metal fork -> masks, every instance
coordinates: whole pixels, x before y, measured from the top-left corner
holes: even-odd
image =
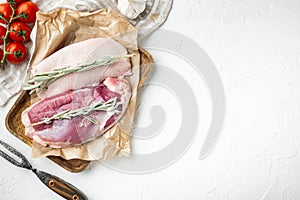
[[[0,140],[0,145],[1,145],[10,152],[22,160],[18,161],[0,149],[0,156],[16,166],[30,170],[34,173],[36,174],[36,175],[40,180],[42,182],[50,189],[66,199],[71,200],[86,200],[88,199],[84,193],[82,192],[77,188],[71,184],[55,176],[45,172],[41,171],[38,170],[32,167],[32,166],[25,156],[23,155],[14,148],[8,144]]]

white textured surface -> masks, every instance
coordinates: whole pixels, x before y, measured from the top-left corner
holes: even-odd
[[[48,171],[68,180],[83,190],[91,200],[114,199],[150,200],[155,199],[165,200],[182,199],[231,199],[235,200],[244,199],[278,200],[283,199],[295,200],[300,198],[300,157],[299,152],[300,134],[300,115],[299,111],[300,93],[300,1],[294,0],[179,0],[175,2],[169,18],[163,28],[179,32],[193,39],[205,49],[217,67],[224,83],[227,100],[227,108],[226,119],[222,137],[211,155],[204,160],[197,160],[207,126],[202,124],[199,128],[199,134],[191,147],[182,158],[173,165],[159,172],[143,175],[130,175],[116,172],[98,163],[94,163],[85,171],[79,174],[73,174],[65,171],[47,159],[31,160],[34,166],[42,170]],[[59,199],[56,195],[44,187],[31,172],[14,167],[0,158],[0,189],[1,199],[7,200],[30,199]],[[11,135],[4,129],[4,118],[13,100],[4,108],[0,108],[0,117],[2,122],[0,138],[15,146],[29,157],[30,149]],[[161,59],[157,53],[153,52],[157,61]],[[112,187],[117,188],[117,192],[112,192]],[[205,91],[202,98],[207,99]]]

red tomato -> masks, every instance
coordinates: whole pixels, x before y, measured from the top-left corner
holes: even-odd
[[[8,53],[6,57],[7,61],[8,61],[14,64],[18,64],[25,60],[27,56],[27,51],[26,47],[22,44],[17,42],[13,42],[9,44],[8,44],[6,48],[6,49],[9,54]]]
[[[2,15],[2,17],[8,21],[10,20],[12,13],[12,9],[8,3],[4,3],[0,4],[0,15]],[[6,23],[4,20],[0,19],[0,23]]]
[[[39,10],[37,5],[35,3],[31,2],[23,2],[18,6],[16,11],[16,15],[22,15],[22,17],[18,18],[21,21],[27,23],[31,23],[35,22],[36,18],[36,12]]]
[[[0,49],[0,61],[1,61],[3,57],[3,53],[4,54],[2,49]]]
[[[15,9],[18,5],[20,5],[21,3],[28,1],[28,0],[14,0],[14,3],[12,4]],[[9,0],[7,0],[7,4]],[[11,1],[11,0],[10,0]]]
[[[30,27],[26,24],[22,22],[14,22],[10,25],[10,29],[9,36],[12,40],[20,42],[25,42],[29,40],[31,31]]]
[[[3,43],[3,38],[5,37],[6,33],[6,28],[2,26],[0,26],[0,45],[4,44]]]

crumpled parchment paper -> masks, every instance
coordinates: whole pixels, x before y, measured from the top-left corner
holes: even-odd
[[[147,4],[146,9],[140,16],[133,20],[129,20],[130,23],[135,26],[138,30],[138,36],[139,40],[143,39],[155,30],[164,23],[167,18],[172,7],[173,0],[147,0]],[[19,93],[23,81],[26,79],[27,63],[32,53],[31,43],[27,43],[26,46],[29,51],[29,56],[25,62],[17,66],[11,65],[5,70],[0,70],[0,106],[4,106],[9,100],[13,96]],[[110,9],[118,12],[115,0],[31,0],[36,3],[41,11],[47,12],[60,7],[70,8],[74,10],[85,11],[94,11],[98,10],[102,8]],[[1,0],[0,0],[1,4],[7,1]]]
[[[35,28],[36,33],[33,37],[34,41],[34,52],[29,65],[33,66],[59,49],[70,44],[92,38],[99,37],[111,37],[115,40],[120,43],[128,49],[129,53],[133,53],[136,55],[131,59],[132,65],[132,75],[128,77],[132,87],[132,96],[127,109],[120,121],[117,123],[103,135],[92,141],[79,146],[58,149],[56,148],[44,147],[33,141],[32,152],[32,157],[37,158],[51,155],[58,156],[68,159],[97,160],[102,159],[106,159],[114,157],[128,156],[130,152],[130,136],[135,112],[136,104],[137,87],[139,83],[140,65],[140,58],[137,43],[137,39],[138,31],[127,20],[115,12],[108,10],[102,10],[91,13],[84,13],[64,8],[60,8],[49,13],[38,12],[37,16],[37,20]]]

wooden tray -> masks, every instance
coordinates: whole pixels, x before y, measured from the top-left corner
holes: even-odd
[[[21,121],[21,114],[25,109],[31,105],[31,98],[28,91],[23,91],[10,110],[7,115],[5,120],[5,124],[10,133],[11,133],[19,139],[28,145],[32,147],[32,139],[25,136],[25,128]],[[83,171],[88,165],[91,162],[77,159],[66,160],[60,157],[54,156],[48,156],[48,158],[70,172],[75,172],[75,173]],[[138,90],[141,87],[152,68],[153,64],[153,58],[148,52],[143,49],[139,49],[141,57],[141,68],[140,77],[145,77],[140,79],[140,82],[138,86]]]

